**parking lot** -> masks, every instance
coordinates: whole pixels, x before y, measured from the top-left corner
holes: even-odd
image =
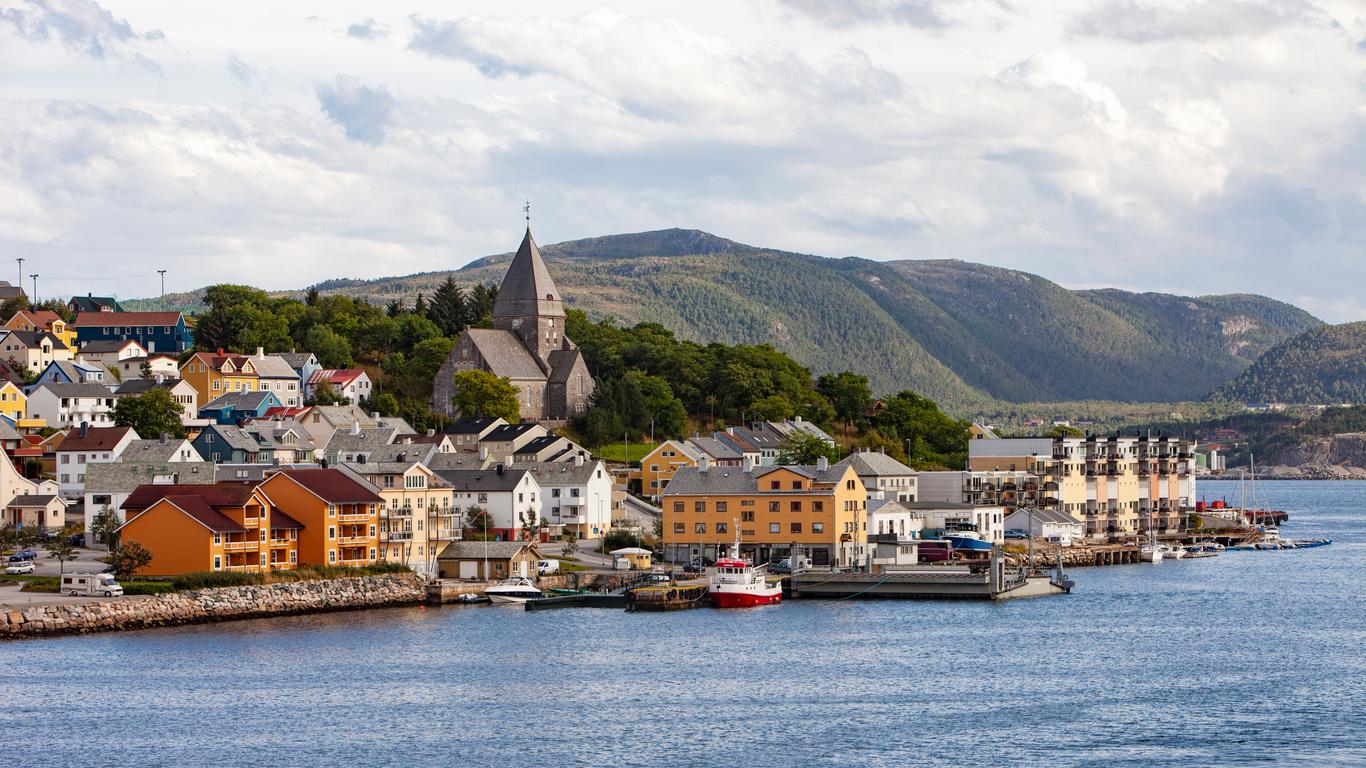
[[[100,572],[107,566],[97,559],[108,554],[103,550],[77,549],[77,558],[66,562],[65,566],[48,557],[48,552],[40,546],[35,549],[39,557],[33,561],[36,570],[33,575],[57,577],[63,570],[67,573],[83,573]],[[88,602],[92,600],[121,599],[126,598],[72,597],[55,593],[22,592],[23,583],[15,584],[0,584],[0,608],[13,610],[38,605]],[[8,566],[8,554],[3,559],[2,566]],[[4,574],[0,570],[0,582],[6,581]]]

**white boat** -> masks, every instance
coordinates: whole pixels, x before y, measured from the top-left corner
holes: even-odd
[[[1158,548],[1162,553],[1164,559],[1182,559],[1187,555],[1186,551],[1182,546],[1178,545],[1175,547],[1165,544],[1158,544]]]
[[[1160,545],[1144,544],[1139,547],[1138,557],[1141,562],[1157,563],[1161,563],[1164,554]]]
[[[519,576],[504,580],[498,584],[485,590],[485,595],[494,603],[524,603],[528,600],[539,598],[543,596],[542,591],[537,588],[532,580],[526,577]]]
[[[719,608],[751,607],[781,602],[782,596],[781,582],[768,582],[763,571],[746,561],[736,558],[718,560],[710,576],[708,592],[713,605]]]

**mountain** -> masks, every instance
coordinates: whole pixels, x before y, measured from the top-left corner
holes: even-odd
[[[1366,402],[1366,321],[1342,324],[1318,326],[1274,346],[1232,381],[1214,391],[1210,397],[1245,402],[1274,402],[1324,404]]]
[[[674,229],[571,241],[541,248],[569,305],[596,317],[613,316],[625,323],[656,321],[686,339],[732,343],[771,343],[816,372],[850,369],[867,374],[878,393],[911,388],[956,409],[994,402],[1082,400],[1170,401],[1196,399],[1238,374],[1270,347],[1321,323],[1293,306],[1254,295],[1189,297],[1110,290],[1077,292],[1030,273],[957,261],[834,259],[749,246],[695,230]],[[361,296],[377,303],[431,294],[449,274],[465,285],[500,280],[512,253],[481,258],[460,269],[373,280],[333,280],[313,286],[322,291]],[[195,307],[197,297],[192,294],[174,298]]]

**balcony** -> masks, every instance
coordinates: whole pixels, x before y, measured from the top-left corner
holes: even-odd
[[[372,543],[372,539],[367,536],[340,536],[335,539],[335,543],[340,546],[367,546]]]
[[[586,502],[585,497],[568,496],[570,497],[563,497],[559,499],[560,506],[583,506]]]
[[[270,547],[274,548],[289,547],[295,540],[286,538],[282,539],[278,538],[272,538],[270,541]]]
[[[253,564],[233,565],[227,565],[223,566],[223,569],[229,571],[258,571],[260,566],[254,563]]]
[[[381,534],[381,537],[386,541],[394,542],[399,541],[411,541],[413,537],[413,531],[389,531]],[[357,542],[347,542],[350,543],[359,543]]]
[[[404,507],[390,508],[385,508],[382,513],[390,517],[411,517],[413,514],[413,508],[410,506],[402,506]]]
[[[373,519],[371,513],[338,513],[336,517],[337,521],[343,523],[360,523],[369,522]]]
[[[431,541],[452,541],[462,539],[460,529],[434,529],[428,532],[428,539]]]
[[[458,508],[454,507],[434,507],[429,509],[429,515],[440,517],[460,517],[462,514]]]
[[[259,518],[248,516],[243,519],[242,523],[243,527],[250,528],[259,528]]]
[[[223,549],[228,552],[258,550],[260,542],[254,540],[250,541],[223,541]]]
[[[367,557],[361,557],[359,558],[339,558],[336,562],[336,564],[346,566],[363,566],[376,562]]]

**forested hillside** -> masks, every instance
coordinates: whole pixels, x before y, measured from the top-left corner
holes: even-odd
[[[1319,404],[1366,403],[1366,321],[1345,324],[1320,326],[1276,345],[1233,381],[1215,390],[1211,397],[1246,402],[1274,402]]]
[[[832,259],[752,247],[694,230],[675,229],[572,241],[541,248],[568,303],[595,318],[615,317],[620,323],[657,322],[687,341],[773,345],[816,373],[852,370],[866,374],[879,394],[913,388],[961,413],[995,402],[1082,400],[1171,401],[1198,399],[1235,375],[1273,345],[1320,324],[1296,307],[1257,296],[1186,297],[1118,291],[1073,291],[1025,272],[952,261],[877,262],[856,258]],[[343,294],[379,304],[401,301],[410,306],[419,294],[429,297],[449,275],[465,286],[499,281],[511,253],[479,259],[460,269],[373,280],[333,280],[314,286],[324,294]],[[199,296],[169,297],[193,308]]]

